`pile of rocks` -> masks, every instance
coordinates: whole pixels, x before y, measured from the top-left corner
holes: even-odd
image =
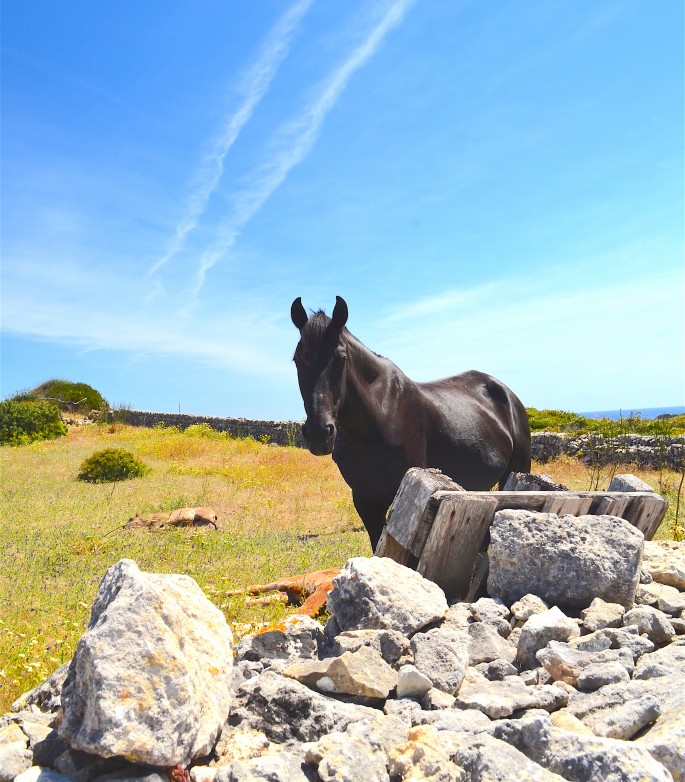
[[[41,686],[21,698],[0,721],[0,780],[55,782],[167,782],[170,766],[189,767],[193,782],[435,780],[685,780],[685,546],[672,542],[646,542],[626,521],[612,517],[559,517],[525,511],[500,511],[492,527],[488,597],[448,605],[442,590],[419,574],[385,558],[354,558],[345,564],[328,599],[329,619],[325,627],[305,616],[292,616],[281,625],[244,637],[234,648],[226,621],[189,577],[142,574],[131,560],[123,560],[106,573],[94,604],[91,620],[72,661]],[[171,778],[183,779],[183,771],[176,767]]]

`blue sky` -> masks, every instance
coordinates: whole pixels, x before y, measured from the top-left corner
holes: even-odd
[[[260,0],[93,3],[89,0],[4,3],[2,38],[2,396],[57,376],[94,385],[113,404],[148,410],[279,419],[303,417],[292,357],[298,336],[288,317],[291,301],[301,295],[306,308],[332,310],[336,293],[348,301],[350,331],[419,381],[477,368],[501,378],[530,406],[581,411],[685,404],[685,266],[683,258],[683,7],[681,1],[417,0]]]

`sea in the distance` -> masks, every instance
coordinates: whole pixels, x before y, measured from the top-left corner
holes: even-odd
[[[641,408],[628,408],[621,410],[611,410],[584,412],[579,414],[588,418],[608,418],[613,420],[617,420],[637,414],[643,419],[653,419],[662,414],[679,415],[685,414],[685,406],[673,406],[669,407]]]

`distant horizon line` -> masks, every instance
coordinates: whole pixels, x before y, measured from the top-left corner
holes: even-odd
[[[676,415],[685,414],[685,405],[671,405],[673,406],[641,407],[636,407],[588,411],[577,413],[585,417],[608,418],[614,419],[625,418],[638,414],[643,418],[651,419],[663,414]]]

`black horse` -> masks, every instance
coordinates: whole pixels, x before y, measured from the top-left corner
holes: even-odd
[[[299,297],[292,303],[291,318],[301,335],[294,357],[307,418],[302,431],[310,451],[317,456],[331,453],[343,477],[352,490],[354,505],[370,536],[372,548],[376,548],[390,506],[406,471],[413,466],[438,468],[468,490],[488,490],[499,482],[500,488],[511,471],[529,471],[531,463],[530,431],[526,411],[519,399],[503,383],[486,374],[473,370],[445,379],[424,383],[413,382],[393,362],[372,352],[345,328],[348,317],[348,305],[338,296],[331,319],[320,311],[308,317]]]

